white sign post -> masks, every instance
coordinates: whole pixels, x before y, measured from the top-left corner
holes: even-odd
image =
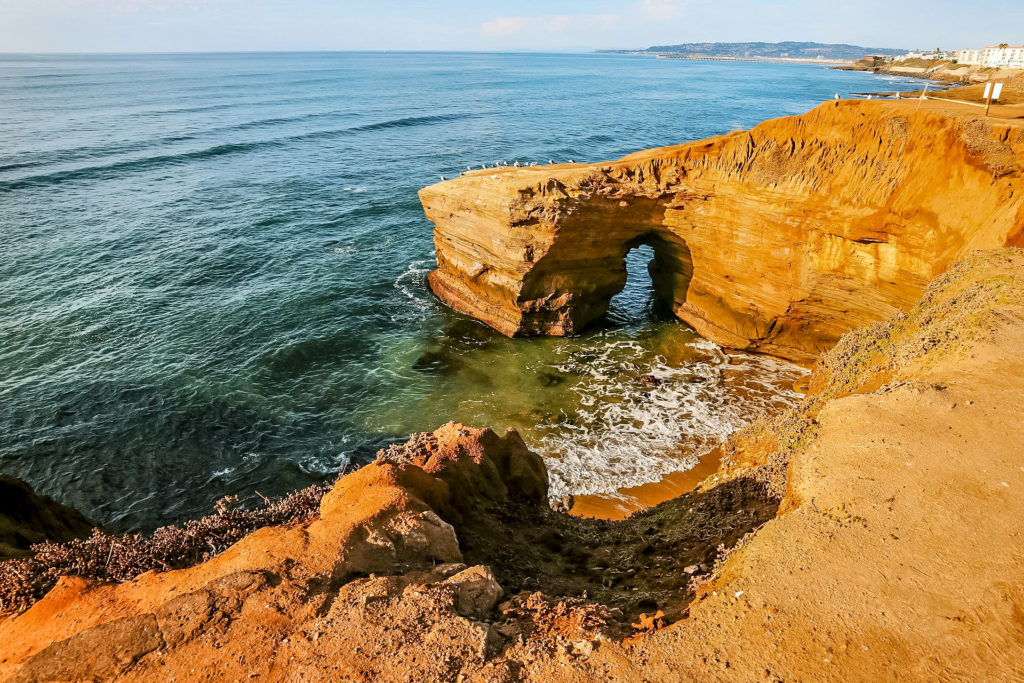
[[[997,83],[987,82],[984,90],[985,108],[985,116],[989,116],[989,109],[992,102],[999,99],[1003,85],[1002,82]]]
[[[926,98],[927,100],[927,94],[930,83],[926,83],[925,87],[919,99],[919,102],[916,110],[920,110],[921,105]]]

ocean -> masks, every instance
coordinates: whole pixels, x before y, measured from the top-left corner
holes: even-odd
[[[697,457],[761,411],[778,410],[797,398],[790,388],[802,369],[766,358],[724,351],[700,338],[652,301],[644,247],[629,255],[630,279],[605,319],[571,339],[507,339],[438,303],[425,286],[433,262],[432,233],[417,199],[417,190],[468,167],[499,161],[596,161],[750,127],[767,118],[802,113],[837,93],[893,90],[894,79],[812,65],[706,62],[585,54],[273,53],[157,55],[0,55],[0,469],[77,508],[113,531],[145,531],[209,512],[215,500],[230,493],[249,501],[278,496],[370,460],[379,448],[452,420],[498,429],[515,426],[550,465],[553,493],[609,493],[692,465]]]

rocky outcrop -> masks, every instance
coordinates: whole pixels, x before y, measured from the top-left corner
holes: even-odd
[[[151,680],[240,679],[447,681],[463,676],[505,681],[527,655],[501,656],[509,647],[525,647],[524,653],[555,649],[565,656],[591,652],[600,637],[626,632],[647,611],[679,618],[693,594],[685,567],[711,566],[720,547],[731,547],[746,533],[773,516],[778,506],[755,482],[731,482],[709,493],[686,496],[622,524],[580,519],[551,511],[547,501],[547,476],[541,458],[528,450],[514,431],[504,436],[452,423],[379,453],[377,461],[344,477],[322,498],[318,520],[257,530],[212,559],[187,569],[146,573],[119,584],[94,582],[68,575],[24,613],[0,617],[0,680],[35,681],[93,679]],[[0,564],[0,587],[9,567]]]
[[[95,525],[78,511],[62,504],[49,497],[36,494],[28,484],[16,478],[0,474],[0,560],[30,554],[31,545],[45,541],[63,541],[87,536]]]
[[[143,660],[155,665],[172,649],[183,666],[182,681],[197,664],[193,654],[200,638],[216,633],[231,639],[241,652],[263,652],[298,624],[328,616],[355,600],[364,605],[401,596],[408,585],[437,586],[418,608],[404,603],[401,609],[406,616],[447,603],[442,630],[463,656],[479,656],[487,646],[487,632],[466,619],[489,612],[502,592],[488,569],[467,570],[452,521],[472,512],[463,501],[487,501],[488,506],[546,505],[547,476],[540,457],[528,450],[514,431],[501,438],[492,432],[450,424],[429,435],[422,435],[404,448],[393,448],[374,463],[346,476],[322,499],[319,519],[303,525],[264,528],[249,535],[222,554],[193,568],[163,573],[147,573],[123,584],[94,584],[68,576],[27,612],[0,623],[0,681],[17,671],[16,680],[110,678],[123,675]],[[265,675],[278,664],[272,657],[264,661],[247,660],[247,664]],[[211,671],[221,668],[217,653],[208,652],[204,660]],[[358,578],[377,574],[392,576],[383,582]],[[251,668],[226,677],[248,678]]]
[[[671,305],[677,316],[717,343],[809,362],[847,331],[910,307],[925,284],[952,261],[974,249],[1024,244],[1024,127],[1017,122],[984,120],[930,110],[917,111],[913,102],[829,102],[804,115],[765,122],[750,131],[630,155],[615,162],[478,171],[420,190],[426,216],[433,222],[438,266],[428,278],[439,299],[507,335],[573,335],[606,311],[610,298],[625,286],[625,255],[638,244],[651,244],[655,254],[649,268],[656,292]]]
[[[991,81],[1008,81],[1021,77],[1022,69],[988,68],[977,65],[965,65],[950,61],[930,60],[916,58],[896,61],[887,61],[883,59],[865,58],[848,65],[833,67],[838,70],[865,71],[881,74],[926,79],[951,84],[966,84]],[[945,92],[956,93],[959,88]],[[958,94],[953,95],[959,98]]]

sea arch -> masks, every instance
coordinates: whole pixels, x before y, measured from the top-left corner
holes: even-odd
[[[676,315],[722,346],[759,351],[799,361],[810,361],[847,331],[891,316],[916,302],[925,284],[955,260],[977,249],[1024,245],[1024,125],[920,110],[905,102],[829,102],[804,115],[768,121],[749,131],[629,155],[615,162],[481,170],[421,190],[420,197],[433,230],[438,266],[428,280],[439,299],[508,335],[573,335],[602,314],[625,280],[624,256],[635,243],[649,243],[656,249],[651,278]]]

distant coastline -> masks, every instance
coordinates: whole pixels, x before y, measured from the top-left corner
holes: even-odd
[[[656,59],[675,59],[701,61],[753,62],[804,64],[818,64],[832,66],[843,66],[852,65],[855,61],[844,59],[800,58],[774,57],[738,57],[691,55],[657,54]]]
[[[661,58],[700,60],[787,63],[812,63],[836,65],[848,65],[868,55],[896,56],[905,53],[903,49],[866,47],[857,45],[786,41],[777,43],[751,42],[721,43],[687,43],[672,45],[657,45],[642,49],[624,50],[598,50],[597,53],[614,54],[652,55]]]

